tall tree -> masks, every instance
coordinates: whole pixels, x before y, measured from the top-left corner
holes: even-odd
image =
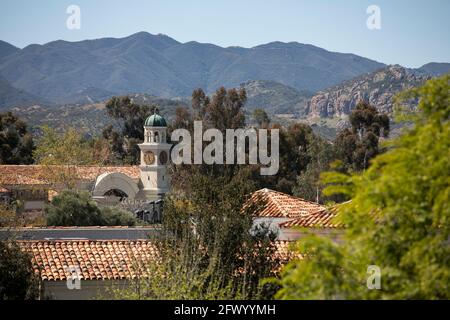
[[[258,123],[259,127],[266,127],[269,125],[270,121],[270,119],[266,112],[262,109],[258,108],[254,110],[252,116],[257,123]]]
[[[307,147],[307,156],[309,160],[305,170],[301,171],[297,178],[297,182],[293,190],[294,195],[308,200],[323,203],[327,199],[322,195],[323,185],[320,181],[320,173],[330,170],[331,163],[336,159],[335,150],[332,144],[328,141],[314,134],[311,138]]]
[[[94,163],[93,153],[93,149],[80,133],[73,128],[69,128],[63,133],[59,133],[54,129],[47,126],[42,126],[42,135],[38,141],[37,147],[34,153],[37,163],[44,165],[88,165]]]
[[[268,184],[271,179],[272,181],[272,188],[285,193],[292,194],[298,175],[305,170],[310,160],[307,150],[310,143],[314,136],[312,129],[307,124],[296,123],[284,128],[278,125],[272,127],[280,129],[280,166],[278,174],[273,177],[268,177]]]
[[[103,137],[109,141],[115,157],[117,159],[121,162],[131,164],[138,164],[139,160],[139,150],[138,143],[142,142],[144,134],[143,126],[146,118],[155,110],[156,106],[143,105],[137,104],[132,101],[130,97],[126,96],[122,97],[112,97],[106,104],[106,108],[108,115],[117,120],[118,120],[122,130],[118,133],[112,126],[108,126],[103,132]]]
[[[69,128],[63,133],[59,133],[54,129],[47,126],[42,126],[42,135],[38,141],[37,146],[33,153],[37,163],[45,167],[48,181],[55,184],[63,184],[69,188],[73,188],[78,179],[76,167],[80,165],[95,165],[100,164],[101,159],[96,158],[93,146],[90,142],[85,140],[83,136],[73,128]]]
[[[347,170],[351,170],[360,171],[368,168],[370,159],[371,159],[380,153],[379,144],[380,137],[387,137],[389,133],[389,116],[379,113],[376,108],[363,101],[359,103],[350,115],[351,128],[343,129],[338,135],[335,141],[338,155],[343,162]]]
[[[193,91],[192,98],[192,115],[187,109],[183,108],[177,109],[176,120],[170,125],[170,130],[181,128],[190,130],[191,136],[194,137],[193,126],[193,121],[202,121],[203,130],[214,128],[221,131],[224,139],[223,144],[225,146],[226,129],[236,129],[245,127],[245,116],[243,110],[246,100],[246,93],[244,89],[237,90],[233,89],[226,90],[225,88],[221,87],[209,98],[202,89],[197,89]],[[193,166],[179,165],[173,165],[172,170],[177,173],[172,176],[177,176],[172,181],[175,188],[180,190],[189,191],[191,182],[191,175],[197,173],[214,175],[218,177],[223,176],[234,176],[240,169],[238,165],[228,165],[216,164],[210,165],[202,164]],[[207,143],[201,142],[205,145]]]
[[[144,105],[140,105],[133,102],[129,96],[122,97],[112,97],[105,105],[107,113],[113,118],[121,121],[120,124],[122,128],[122,133],[124,137],[133,138],[137,138],[142,139],[144,132],[143,126],[145,120],[154,110],[155,106]]]
[[[0,164],[29,164],[33,163],[33,159],[32,154],[34,149],[34,145],[32,137],[28,132],[26,124],[21,120],[10,112],[0,113]]]
[[[248,172],[240,171],[238,175],[216,177],[206,174],[196,173],[191,176],[192,181],[190,193],[182,196],[173,195],[166,198],[161,236],[154,240],[160,252],[160,263],[156,265],[153,263],[148,267],[152,277],[142,277],[135,286],[116,292],[118,298],[148,299],[249,299],[268,298],[273,293],[268,285],[261,284],[262,279],[273,274],[280,264],[274,256],[275,248],[274,243],[275,235],[267,227],[253,228],[252,213],[262,204],[252,203],[244,207],[253,188]]]
[[[233,129],[245,127],[245,116],[243,112],[243,108],[247,99],[245,89],[232,89],[226,90],[223,86],[216,90],[216,91],[211,98],[206,95],[202,89],[197,89],[193,91],[191,103],[194,112],[193,116],[193,120],[203,121],[205,127],[218,129],[223,132],[227,129]]]

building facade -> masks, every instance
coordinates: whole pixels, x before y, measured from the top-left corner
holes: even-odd
[[[21,210],[25,212],[30,211],[42,210],[55,194],[64,189],[65,185],[52,181],[52,177],[64,174],[72,176],[76,181],[76,189],[89,191],[95,200],[103,204],[117,204],[120,200],[156,202],[160,201],[170,189],[170,176],[167,169],[170,157],[171,144],[167,143],[167,123],[163,117],[156,113],[147,118],[144,125],[144,132],[143,143],[139,145],[141,151],[140,166],[67,166],[13,165],[0,165],[0,197],[3,204],[14,202],[21,203]]]

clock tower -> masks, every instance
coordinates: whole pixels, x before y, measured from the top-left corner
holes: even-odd
[[[140,164],[140,177],[143,185],[143,189],[146,199],[151,200],[155,200],[163,197],[170,189],[170,178],[167,171],[167,166],[169,159],[171,144],[167,144],[167,124],[164,118],[155,111],[155,113],[147,118],[144,125],[144,142],[138,145],[141,151]]]

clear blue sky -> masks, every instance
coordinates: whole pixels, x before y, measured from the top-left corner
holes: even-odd
[[[124,37],[139,31],[154,33],[164,33],[181,42],[194,41],[213,43],[222,46],[238,46],[249,47],[277,40],[286,42],[293,41],[312,44],[333,51],[354,53],[388,64],[398,63],[410,67],[417,67],[430,61],[450,62],[450,0],[409,1],[405,0],[280,0],[274,1],[254,0],[70,0],[0,0],[0,39],[20,47],[35,43],[41,44],[60,39],[72,41],[105,37]],[[81,30],[66,29],[67,8],[71,3],[81,8]],[[367,7],[373,4],[381,8],[381,30],[370,30],[366,27]]]

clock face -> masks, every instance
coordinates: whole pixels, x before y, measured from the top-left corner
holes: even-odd
[[[147,151],[146,153],[145,151],[144,157],[144,161],[146,165],[150,165],[154,164],[155,160],[155,156],[153,152],[151,151]]]
[[[168,156],[166,152],[167,151],[161,151],[161,153],[159,155],[159,159],[161,164],[164,165],[166,164],[168,160]]]

